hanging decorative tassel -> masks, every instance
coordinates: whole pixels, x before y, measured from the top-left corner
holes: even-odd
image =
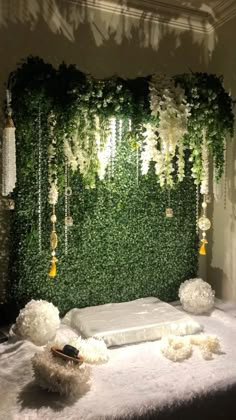
[[[211,225],[211,224],[210,220],[206,217],[206,210],[207,206],[206,199],[206,195],[204,195],[202,206],[203,210],[203,213],[201,217],[199,218],[198,223],[199,228],[202,232],[202,237],[201,241],[202,245],[200,246],[199,253],[201,255],[206,255],[206,251],[205,246],[208,242],[206,239],[206,231],[210,229]]]
[[[55,227],[55,224],[57,220],[55,212],[55,205],[53,205],[52,213],[51,217],[52,229],[50,236],[50,246],[52,251],[51,254],[52,256],[50,269],[48,275],[53,278],[54,277],[55,277],[57,273],[56,270],[56,262],[58,261],[55,255],[55,251],[57,247],[58,241],[57,235]]]
[[[200,246],[199,253],[200,255],[204,255],[205,257],[206,253],[205,245],[209,243],[208,242],[207,240],[203,238],[202,240],[201,238],[202,245]]]
[[[56,262],[58,261],[56,257],[54,255],[51,260],[51,263],[50,270],[48,274],[48,275],[53,278],[56,277],[57,272],[56,269]]]
[[[201,180],[200,191],[203,196],[202,209],[202,214],[198,221],[198,226],[202,233],[201,245],[199,251],[199,255],[206,255],[206,250],[205,246],[208,242],[206,239],[206,231],[210,229],[211,225],[210,221],[207,217],[207,198],[209,191],[209,155],[207,143],[206,138],[206,131],[204,128],[202,131],[202,136],[203,140],[202,145],[202,169]]]
[[[6,122],[5,126],[3,130],[2,155],[2,196],[8,196],[12,192],[15,186],[16,182],[16,157],[15,134],[15,128],[14,123],[12,117],[12,113],[10,105],[11,103],[11,97],[10,92],[8,89],[6,94],[7,98],[7,115]]]

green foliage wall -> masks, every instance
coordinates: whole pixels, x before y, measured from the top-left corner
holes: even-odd
[[[104,82],[94,82],[71,66],[62,65],[57,71],[38,58],[30,58],[12,75],[14,120],[17,130],[17,186],[14,193],[15,211],[13,216],[12,241],[11,296],[21,306],[32,298],[49,300],[59,307],[61,314],[73,307],[77,307],[129,300],[152,295],[167,301],[176,299],[179,286],[183,280],[196,276],[198,261],[198,238],[196,234],[196,189],[190,176],[190,162],[186,179],[172,191],[170,197],[174,218],[165,218],[165,210],[168,205],[168,192],[160,190],[153,170],[146,176],[137,178],[136,150],[134,144],[140,122],[150,118],[147,90],[147,78],[134,81],[123,81],[116,79]],[[70,182],[73,192],[70,209],[75,224],[69,230],[69,248],[66,256],[64,246],[64,177],[63,138],[72,130],[75,116],[86,108],[92,116],[96,111],[105,118],[114,115],[122,119],[126,127],[131,116],[136,131],[132,139],[124,129],[122,142],[118,146],[113,176],[107,177],[104,182],[97,181],[94,189],[87,189],[79,173],[70,174]],[[55,133],[57,140],[57,164],[61,192],[56,210],[58,221],[56,226],[59,237],[58,252],[58,275],[54,281],[47,276],[50,263],[50,208],[48,202],[48,128],[47,117],[52,108],[58,121]],[[38,112],[42,112],[42,194],[44,198],[42,206],[42,254],[38,250]]]

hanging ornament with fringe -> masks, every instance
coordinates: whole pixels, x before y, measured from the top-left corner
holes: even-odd
[[[72,190],[70,186],[69,185],[69,168],[68,163],[66,158],[65,165],[65,193],[64,191],[65,199],[65,206],[64,213],[65,211],[64,230],[64,239],[65,255],[69,254],[68,253],[68,228],[73,226],[73,219],[71,215],[70,214],[70,198],[72,194]]]
[[[211,225],[211,224],[210,220],[206,217],[206,207],[207,209],[206,195],[204,195],[203,203],[202,204],[203,212],[201,217],[199,218],[198,223],[199,228],[202,232],[201,247],[200,245],[199,254],[202,255],[206,255],[206,251],[205,247],[208,242],[206,238],[206,231],[210,229]]]
[[[206,132],[203,128],[202,135],[203,139],[202,148],[202,171],[200,191],[203,196],[202,209],[202,214],[198,221],[198,226],[202,233],[202,239],[200,240],[201,244],[199,251],[199,255],[206,255],[206,249],[205,247],[208,242],[206,238],[206,231],[210,229],[211,225],[210,220],[206,217],[207,209],[207,198],[209,191],[209,155],[206,138]]]
[[[2,195],[7,196],[13,191],[16,183],[16,156],[15,133],[15,128],[14,123],[12,118],[11,101],[11,94],[8,88],[6,92],[7,112],[6,123],[3,131],[2,154]]]
[[[50,239],[51,255],[52,256],[51,261],[50,271],[49,271],[48,275],[53,278],[56,277],[57,272],[56,267],[56,262],[58,261],[56,257],[56,251],[58,240],[56,231],[55,226],[56,220],[57,220],[55,212],[55,205],[53,205],[52,210],[51,220],[52,226],[52,230],[50,235]]]
[[[51,112],[48,118],[49,136],[51,140],[51,143],[48,149],[48,155],[49,165],[48,169],[49,187],[50,185],[48,199],[49,203],[52,207],[52,213],[50,219],[52,224],[52,228],[50,236],[51,260],[51,264],[50,269],[48,275],[52,278],[56,277],[57,271],[56,262],[58,261],[56,255],[56,250],[58,243],[58,239],[56,231],[56,223],[57,219],[55,209],[58,199],[57,171],[56,158],[56,138],[54,135],[54,128],[56,123],[55,119],[55,115]]]

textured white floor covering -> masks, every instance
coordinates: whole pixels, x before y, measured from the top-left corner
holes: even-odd
[[[210,316],[200,316],[193,318],[203,325],[206,333],[215,334],[219,337],[222,345],[222,352],[210,361],[204,361],[195,347],[193,357],[181,363],[174,363],[164,358],[160,351],[160,341],[149,342],[118,348],[111,350],[110,361],[106,364],[92,367],[92,381],[90,391],[83,395],[75,402],[69,404],[64,400],[56,395],[47,393],[36,386],[33,381],[30,359],[33,354],[41,349],[26,341],[0,345],[0,420],[40,420],[63,419],[75,420],[129,418],[136,419],[142,414],[153,410],[157,413],[163,409],[182,404],[200,396],[203,398],[207,393],[225,390],[231,385],[236,383],[236,306],[226,304],[214,310]]]

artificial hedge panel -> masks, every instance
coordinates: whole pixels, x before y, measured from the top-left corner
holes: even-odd
[[[174,213],[174,218],[165,218],[165,210],[168,205],[168,191],[160,189],[153,168],[148,175],[137,178],[137,159],[136,140],[140,129],[139,123],[151,119],[147,96],[147,78],[134,81],[123,81],[117,78],[106,81],[94,81],[71,66],[62,65],[57,71],[40,59],[31,57],[11,76],[14,118],[17,136],[17,185],[14,192],[15,208],[12,232],[11,296],[21,307],[32,298],[50,300],[59,308],[62,315],[71,308],[128,300],[153,295],[167,301],[176,299],[179,286],[185,279],[196,276],[198,263],[198,237],[196,233],[196,188],[191,177],[191,163],[187,162],[187,174],[183,182],[170,192],[170,200]],[[89,188],[78,172],[70,174],[70,184],[73,192],[70,205],[74,223],[68,230],[68,255],[65,255],[64,240],[64,165],[63,142],[73,129],[75,118],[86,109],[91,117],[97,112],[103,118],[115,116],[123,121],[122,141],[117,147],[113,174],[106,177],[103,182],[96,179],[96,188]],[[50,207],[47,201],[48,193],[48,114],[52,109],[57,118],[55,133],[57,141],[57,166],[60,189],[59,201],[56,208],[59,243],[57,252],[58,262],[58,274],[54,281],[47,276],[50,260]],[[38,121],[39,111],[42,119],[42,253],[38,249]],[[128,118],[132,118],[133,128],[132,134],[128,130]],[[186,79],[182,76],[182,85]],[[190,82],[187,75],[187,86]]]

